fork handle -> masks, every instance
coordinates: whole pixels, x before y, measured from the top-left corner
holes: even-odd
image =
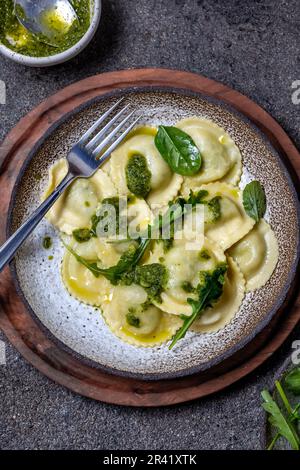
[[[8,262],[9,263],[14,256],[16,252],[23,243],[38,224],[54,203],[66,188],[76,177],[69,172],[66,176],[49,196],[16,231],[0,248],[0,273]]]

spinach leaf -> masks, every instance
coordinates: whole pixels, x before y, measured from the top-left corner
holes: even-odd
[[[198,172],[201,168],[202,160],[199,150],[190,136],[183,131],[175,127],[169,126],[159,126],[158,131],[155,137],[155,143],[156,147],[164,159],[169,165],[173,172],[186,176],[191,176]]]
[[[244,187],[243,196],[243,203],[246,213],[257,222],[263,217],[266,211],[266,198],[264,189],[260,182],[256,181],[252,181]]]
[[[262,405],[266,412],[269,413],[269,422],[278,430],[278,435],[286,438],[290,444],[293,450],[299,450],[300,446],[300,440],[298,436],[294,426],[289,417],[285,417],[278,405],[267,390],[263,390],[261,394],[264,401]],[[270,451],[273,446],[273,441],[269,447]]]
[[[219,299],[223,291],[223,287],[225,279],[225,274],[227,270],[227,264],[220,264],[212,273],[204,272],[202,274],[202,281],[197,289],[198,291],[198,299],[196,300],[189,298],[188,301],[192,307],[192,313],[190,316],[182,315],[183,324],[173,337],[169,349],[172,349],[178,340],[182,339],[192,324],[206,308],[210,306]]]
[[[293,370],[289,372],[285,378],[285,384],[288,390],[292,392],[295,395],[300,395],[300,367],[297,367],[293,369]]]

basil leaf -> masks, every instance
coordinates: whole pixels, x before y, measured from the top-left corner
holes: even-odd
[[[198,172],[201,168],[202,160],[199,150],[190,136],[183,131],[175,127],[169,126],[159,126],[158,131],[155,137],[155,143],[156,147],[164,159],[169,165],[173,172],[186,176],[191,176]]]
[[[292,392],[295,395],[300,395],[300,367],[297,367],[290,372],[289,372],[285,378],[285,384],[288,390]]]
[[[266,198],[264,189],[260,182],[256,181],[253,181],[247,184],[243,192],[243,203],[246,213],[257,222],[263,217],[266,211]]]

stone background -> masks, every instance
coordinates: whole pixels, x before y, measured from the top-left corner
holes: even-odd
[[[103,0],[103,13],[100,27],[95,38],[86,51],[68,63],[48,69],[29,69],[1,58],[0,77],[7,84],[7,104],[0,106],[0,140],[30,110],[42,100],[68,84],[94,74],[119,69],[141,67],[164,67],[192,71],[220,81],[247,95],[266,109],[283,127],[299,146],[299,107],[291,103],[292,82],[300,78],[300,57],[299,53],[300,33],[300,0],[110,0]],[[156,409],[136,409],[102,404],[79,396],[51,382],[34,369],[6,342],[7,366],[0,366],[0,448],[5,449],[254,449],[261,448],[264,430],[264,416],[260,407],[260,391],[266,386],[270,386],[278,369],[290,355],[292,340],[300,337],[300,327],[271,360],[246,379],[224,391],[208,398],[180,406]]]

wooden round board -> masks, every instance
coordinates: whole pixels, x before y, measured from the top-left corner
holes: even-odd
[[[222,389],[248,374],[265,361],[284,341],[300,319],[300,295],[296,296],[297,278],[284,303],[267,327],[240,351],[214,367],[195,375],[174,379],[148,381],[114,375],[84,363],[51,340],[39,323],[31,316],[16,289],[8,266],[0,276],[0,327],[11,342],[30,363],[50,378],[78,393],[104,402],[135,406],[158,406],[174,404],[202,397]],[[195,74],[180,71],[157,69],[142,69],[107,73],[85,79],[62,90],[45,101],[23,118],[10,133],[2,144],[0,158],[0,182],[2,190],[2,196],[0,200],[0,212],[6,223],[13,188],[25,158],[50,128],[72,110],[94,98],[117,90],[137,88],[154,87],[185,90],[216,98],[232,106],[251,120],[266,136],[282,157],[295,182],[300,175],[300,166],[299,153],[287,135],[275,120],[256,104],[244,96],[226,86]],[[6,233],[4,224],[0,226],[0,243],[5,240]]]

